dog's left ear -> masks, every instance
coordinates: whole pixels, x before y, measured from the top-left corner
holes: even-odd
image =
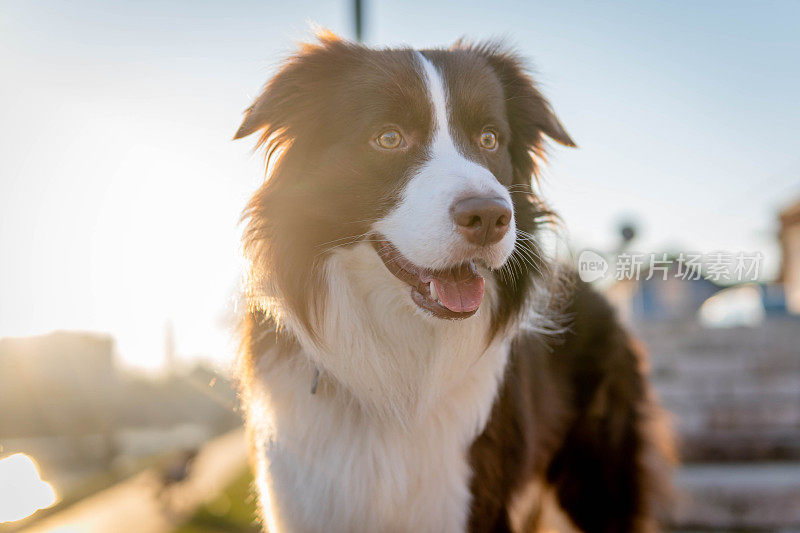
[[[526,73],[521,58],[509,50],[501,43],[486,43],[474,45],[459,41],[454,45],[454,49],[463,49],[483,56],[495,72],[503,88],[506,105],[506,112],[511,131],[509,150],[514,168],[514,182],[519,183],[529,183],[532,176],[536,173],[537,165],[532,154],[542,158],[544,153],[543,136],[546,136],[563,145],[572,147],[576,145],[553,111],[549,103],[540,92],[532,78]]]
[[[472,48],[483,54],[495,71],[503,86],[507,105],[508,116],[513,130],[532,142],[536,142],[537,133],[546,135],[558,143],[570,147],[575,147],[576,145],[555,114],[549,103],[540,92],[532,78],[526,73],[522,59],[512,52],[506,50],[501,44],[489,43]]]

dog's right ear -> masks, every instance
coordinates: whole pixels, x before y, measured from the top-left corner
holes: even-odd
[[[263,144],[276,134],[286,138],[294,138],[299,130],[305,125],[318,124],[323,107],[322,101],[329,92],[325,86],[330,80],[333,73],[341,71],[342,63],[346,58],[347,53],[354,45],[329,32],[317,33],[318,43],[304,44],[296,54],[289,58],[274,77],[267,83],[262,92],[245,112],[245,117],[233,139],[239,139],[258,131],[263,130],[259,145]]]

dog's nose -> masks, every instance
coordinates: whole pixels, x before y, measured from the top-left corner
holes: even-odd
[[[511,207],[507,201],[498,197],[471,197],[455,202],[452,207],[452,217],[459,230],[468,242],[479,245],[491,245],[501,240],[508,230],[512,215]]]

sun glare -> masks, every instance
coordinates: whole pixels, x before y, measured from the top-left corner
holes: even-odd
[[[20,520],[32,514],[38,510],[49,507],[56,502],[56,495],[51,485],[41,479],[37,466],[31,457],[21,453],[17,453],[1,459],[0,460],[0,523],[12,522]]]

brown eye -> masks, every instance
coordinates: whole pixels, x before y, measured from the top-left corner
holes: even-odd
[[[497,136],[495,132],[488,130],[481,133],[480,140],[480,144],[482,148],[489,150],[494,150],[497,146]]]
[[[385,131],[379,135],[376,141],[378,145],[382,148],[387,149],[395,149],[401,146],[403,138],[400,132],[394,129],[390,129]]]

